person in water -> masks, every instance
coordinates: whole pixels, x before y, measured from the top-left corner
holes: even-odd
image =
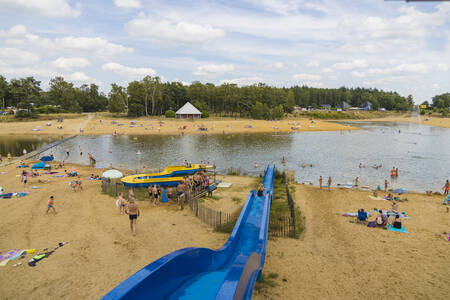
[[[139,207],[138,209],[138,204],[135,203],[135,201],[134,197],[130,199],[130,203],[127,206],[125,211],[128,216],[129,214],[130,223],[131,234],[136,235],[136,222],[137,218],[140,214]]]

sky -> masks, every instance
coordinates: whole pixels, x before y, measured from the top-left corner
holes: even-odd
[[[158,76],[164,81],[179,81],[186,84],[196,81],[218,84],[235,83],[241,86],[262,82],[274,86],[308,85],[313,87],[338,88],[342,86],[375,88],[396,91],[405,96],[412,94],[416,103],[420,103],[438,94],[450,92],[450,2],[407,3],[402,1],[364,0],[209,0],[168,0],[164,1],[150,0],[0,0],[0,74],[8,79],[33,76],[42,82],[42,87],[47,88],[51,78],[61,76],[78,86],[84,83],[97,83],[106,94],[112,82],[124,85],[133,80],[141,80],[145,75]]]

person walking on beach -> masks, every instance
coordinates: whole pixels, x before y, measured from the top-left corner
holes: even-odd
[[[321,175],[319,178],[319,188],[322,189],[322,182],[323,180]]]
[[[328,191],[332,191],[330,189],[332,182],[332,180],[331,175],[328,180]]]
[[[446,182],[443,188],[444,190],[444,195],[449,195],[450,188],[450,184],[449,180],[446,180]]]
[[[387,191],[388,186],[388,182],[386,179],[385,181],[385,191]]]
[[[55,214],[57,213],[54,206],[54,196],[50,196],[49,200],[48,201],[48,207],[46,213],[47,215],[50,210],[50,209],[54,209],[53,210]]]
[[[129,199],[134,198],[134,192],[132,188],[130,188],[128,193],[128,197]]]
[[[158,190],[156,186],[157,185],[154,185],[152,190],[153,198],[153,205],[156,206],[158,201]]]
[[[129,203],[127,206],[125,211],[126,213],[129,217],[130,223],[130,227],[132,235],[136,235],[136,222],[137,218],[140,214],[139,207],[138,209],[138,204],[135,203],[135,201],[134,197],[132,198],[131,198]]]
[[[23,171],[21,176],[21,180],[24,184],[24,188],[26,186],[27,180],[27,173],[24,171]]]

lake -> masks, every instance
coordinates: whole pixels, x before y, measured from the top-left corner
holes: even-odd
[[[61,138],[59,137],[50,136],[32,135],[9,135],[1,136],[0,134],[0,154],[5,158],[9,152],[13,157],[22,156],[24,148],[28,153],[44,146],[53,142]]]
[[[274,163],[281,169],[295,170],[296,178],[299,182],[311,182],[316,185],[321,174],[325,183],[330,175],[333,179],[333,184],[353,182],[358,175],[360,184],[375,187],[379,185],[384,186],[384,180],[388,179],[392,188],[401,187],[422,192],[429,189],[440,190],[446,179],[450,177],[450,129],[433,127],[422,125],[386,122],[340,122],[363,128],[365,130],[341,132],[306,132],[276,135],[270,134],[261,134],[163,136],[80,136],[64,143],[52,150],[56,159],[76,163],[89,164],[88,152],[92,153],[97,161],[97,167],[108,167],[111,163],[114,167],[129,169],[162,169],[168,165],[180,164],[186,159],[193,163],[202,161],[215,162],[219,171],[223,172],[232,167],[252,175],[261,174],[268,163]],[[399,169],[398,179],[391,180],[390,171],[394,166]],[[280,166],[283,156],[286,161],[286,167]],[[381,164],[382,168],[377,169],[371,168],[375,164]],[[313,167],[301,168],[303,162]],[[70,155],[66,158],[65,149],[69,149]],[[366,167],[360,168],[360,162]],[[79,155],[81,148],[84,155]]]

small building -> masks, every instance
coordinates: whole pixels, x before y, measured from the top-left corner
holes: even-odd
[[[350,109],[351,108],[351,104],[350,106],[346,101],[343,101],[341,104],[341,108],[344,110]]]
[[[186,119],[192,119],[201,118],[202,113],[195,107],[189,102],[188,102],[176,112],[176,116],[177,118]]]
[[[367,101],[365,102],[361,105],[361,109],[366,111],[371,110],[372,110],[372,106],[371,102]]]

